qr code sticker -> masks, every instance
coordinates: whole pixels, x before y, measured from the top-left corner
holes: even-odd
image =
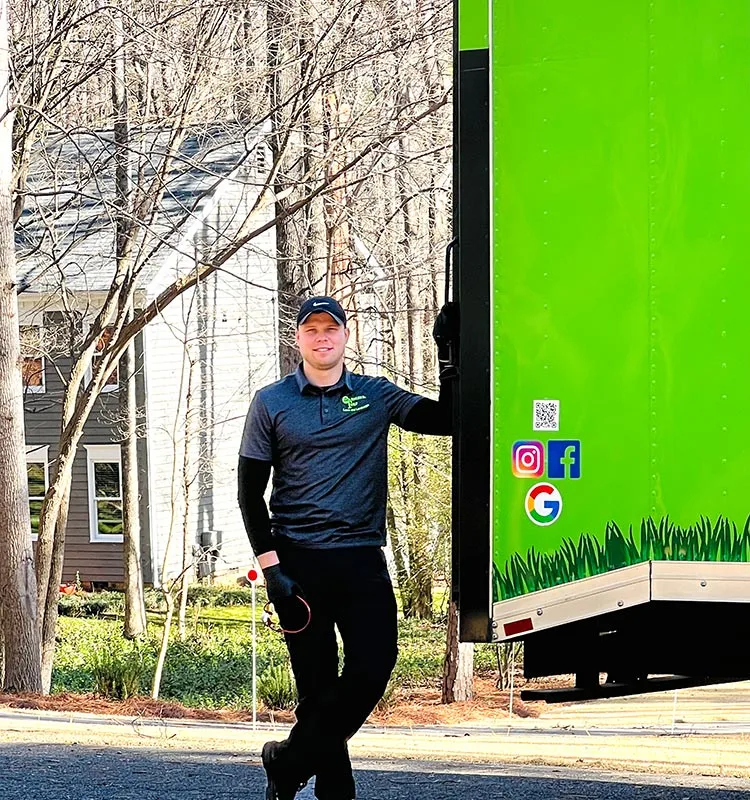
[[[535,400],[533,406],[533,431],[558,431],[560,424],[560,402],[556,400]]]

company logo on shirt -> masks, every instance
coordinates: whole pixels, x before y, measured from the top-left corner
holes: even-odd
[[[346,396],[342,397],[343,412],[357,412],[362,411],[368,408],[370,404],[368,403],[363,404],[367,399],[365,395],[360,395],[356,396]]]

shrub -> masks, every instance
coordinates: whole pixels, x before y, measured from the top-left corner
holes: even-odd
[[[285,665],[272,665],[263,672],[258,679],[257,690],[259,698],[267,708],[277,710],[291,709],[296,705],[297,701],[296,687],[290,669]]]
[[[442,668],[446,632],[444,626],[411,618],[399,620],[399,654],[392,678],[402,687],[414,687],[427,685],[439,678]]]
[[[166,612],[166,603],[162,592],[159,589],[149,588],[144,589],[144,603],[147,611],[156,612]]]
[[[94,691],[100,696],[112,699],[123,700],[139,694],[146,670],[146,663],[140,646],[135,643],[128,648],[114,646],[105,645],[93,653],[90,660],[91,671],[94,681]]]
[[[249,707],[252,690],[252,648],[251,629],[246,612],[228,610],[226,614],[243,618],[242,622],[222,620],[222,612],[208,610],[196,625],[191,623],[186,641],[179,641],[175,633],[170,643],[161,684],[161,697],[197,707],[242,709]],[[115,653],[111,660],[121,660],[132,646],[121,639],[121,620],[66,617],[60,617],[53,675],[53,692],[69,691],[110,693],[115,691],[102,676],[118,669],[99,664],[99,675],[104,685],[94,676],[94,660],[90,654],[95,651],[97,659],[104,659],[103,651]],[[385,703],[395,702],[397,688],[437,686],[441,675],[446,633],[445,626],[411,619],[399,621],[400,634],[399,657]],[[292,679],[288,671],[288,656],[283,637],[258,623],[257,669],[264,685],[269,686],[263,702],[276,704],[279,696],[284,707],[294,706]],[[153,620],[149,625],[148,638],[139,646],[143,662],[141,672],[141,689],[147,688],[158,651],[162,626]],[[497,668],[495,645],[479,645],[475,650],[475,669],[481,673],[494,673]],[[285,688],[281,690],[275,685],[282,682]],[[285,673],[278,678],[279,669]]]
[[[58,602],[58,611],[61,616],[82,617],[101,617],[107,614],[113,614],[122,613],[124,606],[124,596],[119,592],[100,592],[94,593],[78,592],[70,595],[60,595]]]
[[[218,607],[227,606],[250,605],[251,601],[251,592],[250,588],[235,587],[209,586],[194,584],[188,588],[188,603],[192,605],[198,603],[204,606],[214,606]]]

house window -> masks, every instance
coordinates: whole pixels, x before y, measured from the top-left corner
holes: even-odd
[[[48,446],[32,445],[26,447],[26,454],[28,489],[31,524],[31,535],[33,540],[37,540],[39,529],[39,521],[42,503],[48,487]]]
[[[42,349],[42,328],[35,326],[22,326],[20,328],[20,338],[22,361],[22,378],[25,391],[35,393],[45,393],[45,361]]]
[[[104,542],[123,541],[123,511],[120,449],[119,445],[86,445],[88,468],[88,479],[90,526],[90,540]]]
[[[113,327],[107,327],[102,332],[96,345],[96,349],[92,358],[91,371],[91,379],[98,366],[99,360],[102,358],[104,351],[112,339],[114,331]],[[101,390],[104,392],[116,391],[119,387],[119,365],[117,365],[107,379]]]

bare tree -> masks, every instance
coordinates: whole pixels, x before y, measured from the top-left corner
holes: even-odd
[[[8,0],[0,0],[0,156],[0,409],[0,558],[0,629],[2,633],[3,687],[5,691],[37,692],[41,690],[40,652],[28,493],[26,481],[25,444],[21,372],[21,357],[18,318],[16,266],[11,199],[12,175],[12,111],[10,99],[10,72],[8,38]]]
[[[459,642],[459,623],[458,608],[455,601],[451,600],[448,607],[446,643],[441,680],[441,703],[448,704],[458,701],[465,701],[473,699],[473,677],[474,667],[473,662],[474,644],[470,642]]]
[[[391,341],[387,362],[378,366],[422,390],[431,364],[424,323],[439,295],[432,283],[439,237],[427,235],[419,198],[431,192],[448,150],[446,127],[429,124],[436,115],[447,119],[448,86],[424,79],[425,42],[438,35],[449,47],[450,4],[371,0],[342,0],[319,5],[303,0],[267,0],[254,5],[181,0],[167,6],[133,0],[122,45],[112,35],[110,10],[90,0],[58,0],[47,15],[42,4],[28,0],[18,8],[31,23],[18,37],[21,118],[16,153],[16,216],[25,208],[46,219],[51,235],[31,245],[37,259],[46,260],[46,275],[59,274],[63,296],[71,247],[53,233],[57,210],[83,201],[101,205],[120,226],[121,240],[108,293],[91,308],[91,328],[83,335],[65,390],[57,463],[41,514],[37,569],[45,686],[49,686],[73,461],[86,422],[100,391],[137,334],[168,305],[211,275],[224,271],[234,255],[269,230],[275,230],[279,257],[279,308],[284,341],[300,295],[327,288],[344,295],[356,321],[363,320],[358,358],[363,364],[373,338],[364,333],[365,315],[374,314],[373,337]],[[175,277],[154,300],[139,307],[135,300],[142,277],[165,249],[180,247],[181,233],[195,223],[201,198],[161,226],[171,177],[186,157],[180,150],[187,136],[207,119],[241,125],[248,134],[267,127],[273,162],[251,189],[253,205],[226,230],[213,230],[212,244],[199,252],[195,269]],[[144,139],[160,143],[133,160],[133,191],[127,208],[108,197],[94,162],[89,167],[93,182],[50,197],[50,188],[28,181],[30,166],[51,133],[74,142],[81,131],[94,132],[109,116],[110,63],[125,46],[128,50],[125,80],[132,103],[127,112]],[[411,325],[412,365],[391,356],[406,340]],[[428,519],[416,528],[435,531]],[[374,256],[362,263],[362,247]],[[111,331],[102,347],[102,332]],[[410,232],[403,225],[408,213]]]
[[[131,340],[124,350],[119,363],[119,402],[123,431],[121,448],[122,458],[123,547],[125,596],[123,632],[126,638],[136,638],[146,633],[146,619],[141,558],[137,450],[137,419],[135,342]],[[114,57],[112,73],[112,102],[114,118],[113,128],[115,151],[115,261],[126,276],[132,269],[129,254],[129,225],[131,209],[131,176],[129,100],[126,73],[127,49],[123,17],[119,10],[112,13],[112,32]],[[119,311],[126,323],[133,320],[133,301],[121,296]]]

